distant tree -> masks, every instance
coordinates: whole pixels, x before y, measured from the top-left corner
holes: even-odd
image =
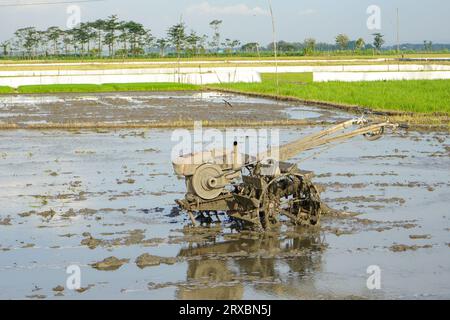
[[[168,44],[168,40],[164,38],[160,38],[156,40],[156,44],[160,52],[160,56],[163,57],[165,56],[165,50]]]
[[[349,42],[350,41],[348,36],[344,34],[339,34],[335,39],[336,44],[341,50],[345,50],[348,48]]]
[[[213,49],[215,49],[216,52],[218,52],[220,48],[220,40],[221,36],[220,32],[220,28],[223,22],[222,20],[214,20],[210,22],[210,26],[213,30],[213,35],[212,40],[210,44]]]
[[[231,42],[231,46],[233,51],[237,51],[238,49],[241,45],[241,41],[239,40],[234,40]]]
[[[142,34],[138,39],[140,40],[136,43],[139,48],[136,47],[136,48],[132,50],[142,51],[143,54],[144,52],[145,51],[141,48],[139,47],[145,47],[148,49],[150,49],[154,47],[155,45],[155,38],[153,35],[151,30],[150,29],[146,29],[144,34]]]
[[[204,35],[200,37],[199,42],[198,44],[200,53],[205,54],[207,48],[208,36],[209,35],[204,34]]]
[[[114,54],[114,50],[117,37],[116,32],[118,31],[120,24],[117,15],[110,15],[104,24],[104,29],[106,33],[104,39],[105,44],[108,46],[109,56],[113,56]]]
[[[8,56],[8,49],[10,48],[11,44],[9,40],[5,41],[4,41],[0,43],[0,48],[2,48],[2,52],[3,56]]]
[[[374,33],[373,36],[374,36],[374,40],[373,45],[377,50],[379,52],[384,44],[385,42],[384,37],[385,36],[380,33]]]
[[[222,43],[222,46],[226,48],[226,52],[229,54],[231,54],[236,48],[240,46],[241,42],[238,40],[232,40],[228,38]]]
[[[69,49],[72,44],[73,46],[73,35],[70,29],[67,31],[63,31],[62,37],[62,41],[64,48],[64,54],[67,55],[69,54]]]
[[[16,38],[17,36],[18,43],[26,52],[29,57],[34,56],[35,56],[37,52],[36,52],[40,42],[42,38],[41,39],[41,34],[33,27],[28,27],[24,28],[18,29],[15,33]]]
[[[97,32],[96,30],[91,23],[88,22],[84,24],[84,25],[87,35],[86,34],[87,40],[87,49],[89,54],[97,54],[97,49],[92,49],[91,47],[91,43],[95,45],[95,41],[97,40]]]
[[[73,40],[76,42],[76,48],[77,46],[80,50],[80,54],[84,55],[86,52],[86,48],[88,53],[89,51],[90,33],[88,24],[86,23],[79,23],[81,24],[77,27],[72,29]]]
[[[294,52],[299,51],[303,48],[303,44],[301,43],[293,43],[284,41],[280,41],[278,42],[277,43],[277,47],[279,52]],[[270,43],[267,48],[267,50],[272,51],[274,50],[274,43]]]
[[[359,51],[363,49],[364,49],[364,48],[366,44],[363,38],[360,38],[356,40],[355,45],[355,49]]]
[[[123,56],[128,55],[129,48],[128,47],[128,43],[130,38],[130,34],[125,22],[120,22],[118,28],[119,34],[117,40],[122,43],[122,48],[120,51]]]
[[[53,26],[54,27],[50,27],[45,31],[47,40],[52,43],[53,47],[53,54],[56,55],[58,54],[58,49],[63,32],[59,27]]]
[[[181,51],[184,49],[186,41],[186,27],[184,23],[180,21],[180,23],[173,26],[169,28],[168,33],[168,39],[175,49],[178,57],[180,57]]]
[[[433,49],[433,43],[434,42],[430,41],[425,40],[424,43],[424,50],[428,52],[431,52]]]
[[[142,51],[141,47],[146,46],[149,42],[149,34],[151,39],[150,44],[154,40],[151,34],[150,30],[146,30],[142,24],[133,21],[121,22],[119,26],[120,33],[119,38],[123,45],[123,47],[126,51],[129,50],[132,54],[136,54],[141,51]],[[129,43],[129,48],[127,47],[127,43]]]
[[[97,47],[98,55],[100,56],[102,55],[103,47],[103,34],[106,29],[106,24],[105,20],[99,19],[95,21],[90,23],[90,25],[93,29],[96,34]]]
[[[305,54],[309,55],[314,53],[315,52],[316,44],[316,40],[312,38],[306,38],[304,42]]]
[[[186,43],[188,44],[189,48],[189,49],[194,55],[198,54],[200,41],[201,41],[201,37],[193,30],[191,30],[189,34],[189,35],[186,36]]]
[[[260,49],[257,49],[260,47],[259,43],[255,42],[245,43],[241,48],[241,50],[245,52],[256,52]]]

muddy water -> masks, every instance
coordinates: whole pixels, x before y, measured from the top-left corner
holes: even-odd
[[[173,208],[174,199],[183,197],[184,183],[171,173],[170,154],[173,144],[170,140],[171,132],[162,130],[127,130],[100,132],[32,131],[0,131],[0,298],[61,299],[91,299],[102,298],[125,299],[200,299],[204,298],[241,299],[387,299],[450,298],[450,245],[449,230],[450,177],[449,136],[439,133],[396,133],[373,143],[360,138],[319,154],[302,154],[296,159],[302,168],[316,172],[315,180],[324,190],[323,197],[332,208],[359,214],[324,217],[321,230],[301,230],[285,225],[279,231],[261,235],[250,233],[238,234],[228,228],[225,216],[222,227],[196,230],[184,227],[189,222]],[[367,268],[373,264],[381,269],[381,289],[372,291],[367,288]],[[81,290],[69,290],[66,285],[68,266],[78,266],[81,271]],[[282,143],[322,128],[312,127],[299,129],[281,129]]]
[[[135,92],[129,93],[66,94],[48,95],[8,95],[0,96],[0,122],[22,125],[49,123],[60,123],[64,124],[89,122],[122,124],[123,123],[135,123],[144,124],[183,120],[208,121],[234,121],[244,119],[248,121],[265,121],[269,120],[304,119],[314,122],[327,121],[342,118],[346,115],[338,111],[330,111],[320,108],[300,106],[295,104],[282,102],[276,103],[262,99],[211,92],[178,92],[144,93]]]

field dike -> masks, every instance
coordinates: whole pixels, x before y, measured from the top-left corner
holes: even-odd
[[[432,130],[441,131],[450,131],[450,116],[445,113],[437,113],[427,114],[389,110],[387,111],[374,110],[367,108],[355,105],[326,102],[313,100],[306,100],[296,97],[257,93],[245,92],[234,90],[218,88],[206,88],[209,90],[223,93],[244,95],[246,96],[258,98],[270,99],[287,102],[297,102],[307,106],[315,106],[340,110],[359,116],[363,114],[368,115],[373,119],[385,121],[386,120],[400,124],[400,127],[420,131],[428,131]]]

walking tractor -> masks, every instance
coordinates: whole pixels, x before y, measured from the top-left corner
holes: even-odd
[[[363,118],[351,120],[302,138],[282,146],[270,149],[256,156],[251,156],[239,153],[239,145],[235,141],[233,150],[214,150],[181,156],[174,160],[173,165],[176,174],[185,178],[187,191],[184,199],[176,201],[180,208],[188,213],[193,224],[202,218],[211,219],[211,215],[218,217],[218,213],[226,213],[240,228],[269,230],[280,223],[280,216],[286,216],[294,225],[315,226],[320,224],[321,215],[326,206],[322,203],[318,189],[312,182],[313,172],[300,170],[298,165],[286,162],[302,152],[342,142],[358,136],[363,136],[370,141],[378,140],[388,130],[395,130],[398,126],[389,122],[379,123],[372,123]]]

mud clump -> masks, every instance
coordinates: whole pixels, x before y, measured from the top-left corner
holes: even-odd
[[[83,293],[89,290],[93,287],[95,286],[93,285],[89,285],[86,287],[82,287],[76,290],[78,293]]]
[[[432,245],[417,246],[417,245],[410,246],[406,245],[396,244],[389,248],[390,251],[395,252],[401,252],[412,251],[416,251],[419,249],[427,249],[432,248]]]
[[[83,236],[87,237],[81,241],[81,245],[85,245],[86,246],[90,249],[92,250],[99,246],[103,243],[101,240],[93,238],[90,233],[84,233]]]
[[[10,226],[11,224],[11,218],[9,217],[7,217],[3,219],[0,219],[0,225],[5,226]]]
[[[337,236],[338,237],[346,235],[350,235],[355,233],[357,231],[354,229],[348,230],[336,228],[330,227],[324,227],[323,230],[331,233]]]
[[[78,213],[81,215],[86,215],[88,216],[96,214],[98,211],[93,209],[83,208],[85,209],[80,209]]]
[[[155,256],[145,253],[147,254],[143,254],[136,259],[135,262],[137,266],[141,269],[143,269],[147,267],[158,266],[161,264],[173,265],[177,262],[177,258],[168,258]]]
[[[390,198],[377,198],[374,196],[368,196],[370,197],[362,196],[357,196],[353,197],[346,197],[336,198],[328,201],[336,202],[353,203],[365,202],[368,203],[378,202],[376,203],[391,203],[401,205],[405,204],[406,202],[404,199],[396,197]]]
[[[119,238],[109,239],[99,239],[95,238],[88,232],[82,233],[85,238],[81,241],[81,245],[85,245],[91,249],[94,249],[100,246],[104,247],[127,246],[138,245],[142,245],[147,247],[151,246],[155,246],[165,241],[161,238],[145,239],[145,230],[138,230],[133,230],[116,233],[115,234],[126,235]],[[105,235],[113,235],[112,233],[110,234],[102,234]]]
[[[118,185],[125,184],[133,184],[137,181],[136,180],[129,178],[131,179],[122,180],[124,181],[116,180],[116,181]]]
[[[129,259],[119,259],[115,257],[110,257],[101,261],[90,265],[94,268],[101,271],[113,271],[117,270],[125,264],[129,262]]]
[[[31,296],[26,296],[26,298],[31,299],[36,299],[40,300],[45,299],[48,297],[45,295],[29,295]]]
[[[52,289],[53,291],[59,293],[64,291],[65,289],[63,286],[59,285]]]
[[[426,240],[431,239],[431,235],[410,235],[409,238],[413,240]]]
[[[45,211],[38,213],[38,215],[45,219],[49,220],[53,218],[56,213],[54,210],[47,210],[49,211]]]

